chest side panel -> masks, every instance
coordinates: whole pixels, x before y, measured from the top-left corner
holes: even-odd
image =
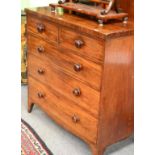
[[[100,111],[100,119],[99,128],[98,143],[105,146],[127,137],[133,132],[134,106],[134,56],[133,49],[134,45],[133,36],[125,36],[127,37],[116,38],[118,39],[107,40],[105,44],[105,60],[103,76],[102,81],[102,85]]]

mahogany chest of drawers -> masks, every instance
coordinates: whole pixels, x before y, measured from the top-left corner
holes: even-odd
[[[125,25],[120,22],[110,24],[100,27],[96,22],[76,16],[68,14],[62,16],[58,16],[53,13],[49,7],[41,7],[43,8],[29,9],[26,10],[27,16],[27,33],[28,55],[28,110],[30,113],[35,103],[37,105],[43,110],[56,122],[64,128],[82,139],[91,147],[93,155],[101,155],[107,146],[127,137],[133,132],[133,77],[133,23],[131,22]]]

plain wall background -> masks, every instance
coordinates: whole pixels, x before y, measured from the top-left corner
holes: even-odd
[[[51,3],[55,3],[59,0],[21,0],[21,9],[24,10],[24,8],[34,7],[43,6],[47,6]]]

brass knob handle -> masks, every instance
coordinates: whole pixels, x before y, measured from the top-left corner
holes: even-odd
[[[37,46],[37,51],[40,53],[44,52],[44,47],[43,46],[39,46],[38,48]]]
[[[74,70],[77,72],[81,70],[82,69],[82,65],[80,64],[74,64]]]
[[[73,115],[72,117],[72,121],[75,123],[77,123],[81,120],[80,119],[77,115]]]
[[[45,31],[45,25],[41,23],[37,24],[37,29],[39,33],[41,33]]]
[[[80,88],[76,88],[73,90],[73,94],[76,96],[80,96],[81,95],[81,91]]]
[[[44,98],[45,96],[45,94],[41,92],[38,92],[37,94],[39,98]]]
[[[84,41],[83,41],[79,39],[80,40],[75,40],[75,45],[77,48],[81,48],[84,44]]]
[[[38,73],[40,74],[44,74],[45,70],[40,68],[39,70],[38,68]]]

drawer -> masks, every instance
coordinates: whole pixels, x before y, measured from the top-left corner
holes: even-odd
[[[53,89],[58,92],[65,97],[72,101],[73,101],[73,103],[82,108],[92,115],[97,118],[98,116],[99,106],[99,102],[100,92],[99,92],[84,84],[68,75],[56,68],[52,65],[47,63],[47,62],[42,59],[37,58],[35,55],[29,53],[28,62],[28,67],[29,65],[28,71],[28,75],[34,77],[38,80],[45,84],[50,86]]]
[[[69,52],[68,53],[65,51],[61,50],[58,51],[55,47],[48,43],[31,35],[28,35],[28,46],[29,52],[33,53],[44,61],[50,63],[48,64],[53,65],[53,63],[59,66],[62,70],[80,80],[84,83],[88,85],[97,90],[100,90],[101,77],[102,65],[99,65],[93,62],[89,61],[86,60],[81,57],[76,55]],[[38,51],[39,49],[39,53]]]
[[[60,28],[60,46],[63,48],[71,50],[75,53],[90,59],[93,60],[103,62],[104,50],[104,42],[99,40],[94,39],[86,36],[79,33],[74,32],[66,28],[62,28],[61,30]]]
[[[28,14],[27,19],[27,30],[28,34],[30,32],[35,34],[40,37],[42,37],[42,38],[47,40],[51,42],[58,42],[58,29],[57,25],[53,24],[55,23],[49,22],[41,18],[33,17],[35,16],[29,16]]]
[[[95,118],[88,114],[77,106],[68,100],[67,100],[64,98],[59,94],[54,91],[50,90],[50,88],[40,83],[36,80],[29,76],[29,81],[28,79],[29,85],[29,101],[38,105],[53,119],[58,123],[68,130],[77,135],[89,141],[94,143],[96,142],[97,134],[97,126],[98,122]]]

